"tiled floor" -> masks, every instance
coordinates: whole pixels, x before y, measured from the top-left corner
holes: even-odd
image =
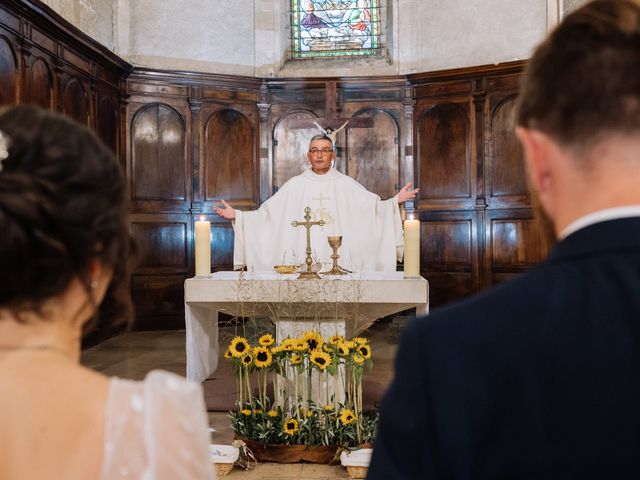
[[[82,363],[107,375],[137,380],[142,379],[150,370],[161,369],[184,375],[186,364],[184,331],[155,331],[153,332],[132,332],[111,339],[83,352]],[[347,471],[339,466],[332,466],[312,464],[288,464],[260,463],[254,470],[244,471],[237,467],[225,477],[236,480],[321,480],[348,479]],[[374,350],[374,361],[379,360],[374,370],[376,379],[382,378],[391,379],[391,361],[395,353],[396,347],[390,339],[390,324],[383,324],[367,332]],[[216,430],[212,435],[211,443],[222,444],[230,444],[233,439],[233,432],[229,421],[225,412],[209,412],[210,425]],[[221,332],[221,338],[229,337],[229,332]]]

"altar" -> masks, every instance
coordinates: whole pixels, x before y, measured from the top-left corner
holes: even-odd
[[[415,307],[419,316],[428,313],[428,283],[423,277],[405,278],[403,272],[382,272],[360,273],[331,277],[325,276],[318,280],[296,280],[297,275],[283,275],[272,272],[241,272],[233,271],[192,278],[185,280],[185,306],[187,378],[201,383],[216,370],[219,356],[218,327],[218,313],[222,312],[239,317],[267,317],[275,323],[277,340],[281,341],[288,336],[297,336],[304,330],[317,329],[324,337],[336,334],[350,336],[359,334],[380,318]]]

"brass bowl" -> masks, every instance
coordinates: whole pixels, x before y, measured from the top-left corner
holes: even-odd
[[[297,265],[277,265],[273,267],[276,272],[280,274],[292,274],[296,272],[298,267]]]

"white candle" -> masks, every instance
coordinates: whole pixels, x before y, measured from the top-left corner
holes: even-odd
[[[420,221],[416,219],[408,219],[404,221],[404,277],[416,277],[420,276]]]
[[[198,276],[209,275],[211,272],[211,244],[210,236],[211,230],[209,221],[205,221],[203,216],[201,216],[199,221],[195,221],[195,275]]]

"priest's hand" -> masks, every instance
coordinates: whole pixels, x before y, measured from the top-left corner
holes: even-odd
[[[225,200],[221,199],[221,203],[223,204],[223,208],[216,206],[213,207],[214,211],[221,217],[227,219],[232,220],[236,218],[236,213],[235,209],[230,206]]]
[[[420,189],[412,189],[412,183],[410,182],[405,185],[397,194],[398,203],[401,204],[408,200],[415,198],[417,193]]]

